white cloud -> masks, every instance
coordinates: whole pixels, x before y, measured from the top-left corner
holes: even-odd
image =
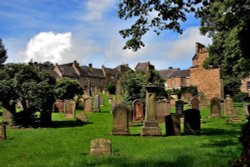
[[[63,60],[68,55],[66,55],[70,50],[72,46],[71,36],[71,32],[63,33],[58,33],[58,34],[51,32],[42,32],[31,38],[27,46],[25,53],[27,55],[26,60],[27,61],[31,60],[39,62],[50,61],[54,63],[57,62],[59,63],[64,61]]]
[[[86,8],[86,12],[83,18],[84,20],[88,21],[99,20],[103,18],[103,14],[109,10],[112,9],[112,8],[116,2],[114,1],[116,0],[88,0],[85,5],[87,6],[85,6]]]

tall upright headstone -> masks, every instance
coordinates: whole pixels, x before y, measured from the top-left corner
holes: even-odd
[[[100,95],[98,94],[96,94],[94,98],[93,111],[94,112],[100,112]]]
[[[197,96],[196,96],[192,98],[191,98],[190,102],[192,110],[193,109],[199,110],[200,104],[200,102]]]
[[[156,93],[155,93],[157,88],[155,85],[149,84],[151,85],[146,86],[146,91],[147,89],[146,96],[146,117],[144,123],[144,125],[141,130],[141,135],[144,136],[158,136],[162,135],[161,130],[159,126],[159,124],[156,118]]]
[[[64,110],[64,101],[59,99],[57,99],[54,104],[54,110],[57,112],[62,112],[63,114]]]
[[[189,135],[193,135],[200,134],[200,128],[201,130],[200,121],[200,111],[196,109],[189,109],[184,111],[184,130],[185,134]]]
[[[215,97],[211,99],[210,102],[210,117],[213,118],[217,118],[221,117],[221,110],[220,99],[216,97]]]
[[[233,101],[231,97],[229,96],[231,95],[227,95],[225,100],[224,101],[224,114],[227,115],[232,115],[233,113],[234,108],[233,107]]]
[[[175,104],[176,110],[176,114],[179,115],[183,115],[184,106],[184,102],[180,99],[178,99]]]
[[[156,108],[157,118],[158,122],[163,123],[165,122],[165,117],[170,114],[170,106],[171,108],[169,101],[166,100],[166,99],[163,99],[156,101]]]
[[[117,105],[121,103],[122,102],[121,97],[122,90],[121,86],[121,82],[122,81],[118,80],[116,86],[116,92],[115,101],[115,105]]]
[[[129,110],[126,105],[122,104],[116,105],[113,109],[113,127],[112,134],[115,135],[129,135]]]

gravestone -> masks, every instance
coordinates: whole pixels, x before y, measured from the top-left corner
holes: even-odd
[[[75,118],[75,111],[76,105],[75,101],[71,100],[65,100],[64,102],[65,106],[65,110],[64,115],[66,118]]]
[[[112,144],[110,140],[100,138],[98,139],[91,140],[90,147],[90,154],[91,156],[104,155],[111,155],[112,153]]]
[[[122,90],[121,86],[121,82],[122,81],[118,80],[116,86],[116,92],[115,101],[115,105],[117,105],[121,103],[122,102],[121,97]]]
[[[169,101],[171,106],[174,107],[175,107],[176,101],[174,98],[171,98],[170,101]]]
[[[165,119],[165,124],[166,136],[177,136],[181,135],[180,122],[180,115],[178,115],[171,113],[171,114],[166,116]]]
[[[165,99],[163,99],[156,102],[156,108],[157,118],[158,122],[163,123],[165,122],[165,117],[170,114],[170,103]]]
[[[122,104],[116,105],[113,109],[113,127],[112,134],[115,135],[129,135],[129,109],[125,105],[121,103]]]
[[[84,100],[84,111],[87,112],[92,112],[92,99],[93,98],[89,97],[85,99]]]
[[[224,114],[227,115],[232,115],[233,113],[234,108],[233,107],[233,101],[228,94],[226,98],[224,101]]]
[[[235,109],[234,108],[231,115],[229,115],[229,117],[226,121],[227,123],[242,122],[242,120],[240,116],[238,111]]]
[[[190,102],[191,105],[191,109],[194,109],[199,110],[200,104],[200,102],[197,96],[196,96],[192,98]]]
[[[176,114],[179,115],[183,115],[184,103],[181,99],[178,99],[175,104],[176,110]]]
[[[77,114],[76,117],[77,121],[83,122],[87,122],[88,118],[86,114],[84,113],[79,113],[81,114]]]
[[[188,135],[193,135],[200,134],[200,128],[201,130],[200,121],[200,111],[196,109],[189,109],[184,111],[184,133]]]
[[[208,106],[208,100],[206,96],[205,96],[203,92],[199,92],[200,106]]]
[[[84,99],[82,97],[78,99],[77,102],[77,109],[81,109],[81,111],[84,107]]]
[[[113,97],[111,96],[109,96],[108,99],[108,103],[112,105],[113,101]]]
[[[54,104],[54,108],[55,112],[62,112],[63,114],[64,110],[64,101],[59,99],[57,99]]]
[[[155,93],[157,88],[156,86],[151,84],[151,85],[146,86],[146,91],[147,89],[146,96],[146,115],[144,123],[144,125],[141,130],[141,135],[144,136],[159,136],[162,134],[160,129],[159,124],[156,118],[156,93]]]
[[[6,138],[6,125],[2,124],[0,124],[0,140],[6,140],[7,136]]]
[[[104,106],[104,99],[101,95],[100,98],[100,106]]]
[[[2,118],[3,119],[2,122],[7,124],[12,125],[12,121],[13,117],[12,119],[13,115],[8,109],[4,108],[3,107],[3,111],[2,115],[3,113]]]
[[[216,97],[215,97],[211,99],[210,102],[210,117],[213,118],[217,118],[221,117],[221,110],[220,99]]]
[[[243,104],[243,114],[245,117],[249,117],[250,105],[248,104]]]
[[[100,112],[100,95],[96,94],[98,95],[95,95],[94,99],[93,108],[93,112]]]
[[[138,100],[134,100],[132,104],[133,112],[133,121],[138,121],[140,122],[144,120],[145,111],[144,109],[144,105],[142,101]]]

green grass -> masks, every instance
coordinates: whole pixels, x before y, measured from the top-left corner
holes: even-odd
[[[119,166],[123,167],[152,166],[187,167],[219,167],[228,166],[229,161],[238,157],[241,152],[241,146],[238,140],[242,123],[226,124],[226,117],[215,119],[208,118],[209,110],[203,107],[201,111],[203,121],[202,126],[202,131],[201,135],[195,136],[148,137],[143,137],[139,136],[141,128],[140,123],[130,128],[130,136],[111,136],[112,126],[112,115],[110,112],[110,105],[104,105],[101,113],[88,113],[88,123],[80,123],[70,119],[65,119],[62,113],[53,113],[53,128],[19,129],[7,128],[7,140],[0,142],[0,166],[9,167],[17,166],[24,167],[40,167],[49,166],[53,167],[102,166]],[[104,156],[98,157],[88,156],[90,141],[96,138],[103,138],[112,140],[113,156]],[[160,124],[163,134],[165,134],[164,124]],[[78,109],[78,113],[82,112]]]

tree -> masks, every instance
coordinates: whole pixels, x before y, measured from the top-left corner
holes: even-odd
[[[182,29],[179,23],[186,21],[186,13],[188,12],[195,11],[194,6],[202,2],[205,6],[208,2],[208,0],[190,0],[186,1],[182,0],[167,0],[163,1],[159,0],[120,0],[118,14],[119,18],[126,20],[130,18],[135,18],[135,22],[131,27],[120,31],[123,38],[131,38],[125,43],[124,49],[131,49],[135,51],[145,46],[142,40],[142,36],[146,34],[148,31],[153,30],[158,36],[162,30],[172,30],[182,34]]]
[[[54,91],[53,93],[55,83],[55,79],[48,74],[40,71],[35,67],[31,65],[19,64],[5,64],[3,68],[0,73],[0,95],[1,93],[0,101],[2,101],[4,107],[8,109],[14,116],[14,120],[15,124],[19,125],[28,126],[34,126],[36,120],[35,113],[40,112],[41,117],[39,118],[44,118],[44,112],[51,114],[52,109],[54,100]],[[22,111],[18,112],[15,111],[15,106],[19,101],[22,106]],[[45,123],[44,119],[40,119],[41,123]]]
[[[0,64],[3,64],[7,59],[7,51],[2,43],[2,39],[0,39]]]
[[[122,83],[122,87],[125,91],[125,101],[127,101],[129,103],[136,99],[140,99],[144,100],[146,95],[146,91],[145,87],[148,83],[148,75],[145,73],[141,71],[135,71],[137,72],[131,71],[130,71],[121,77]],[[153,84],[157,85],[158,87],[157,92],[158,96],[166,95],[166,93],[164,90],[164,82],[157,71],[152,71],[153,75]]]
[[[225,89],[225,93],[233,95],[240,91],[240,79],[241,79],[249,75],[250,70],[249,47],[247,46],[250,39],[250,7],[249,9],[250,0],[225,0],[223,1],[216,1],[212,3],[207,4],[205,8],[201,8],[197,12],[197,16],[201,18],[201,32],[204,34],[208,34],[213,40],[212,44],[209,48],[209,54],[210,56],[205,63],[205,66],[213,65],[214,66],[220,66],[224,80]]]
[[[74,95],[82,95],[83,91],[83,90],[77,81],[64,77],[66,78],[63,78],[57,81],[57,83],[55,89],[55,95],[57,99],[63,99],[61,100],[68,99],[72,99],[76,96]]]

